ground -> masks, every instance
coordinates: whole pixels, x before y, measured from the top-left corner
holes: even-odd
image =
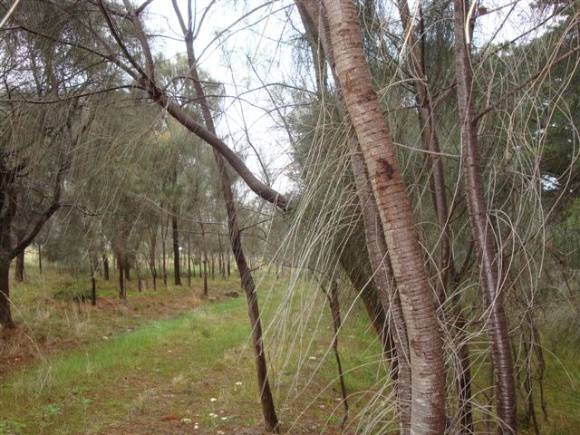
[[[202,299],[199,279],[181,287],[159,285],[157,292],[149,288],[139,293],[131,282],[127,304],[117,300],[114,282],[98,281],[99,299],[96,307],[53,296],[64,289],[72,294],[89,284],[62,271],[46,271],[43,275],[30,271],[26,282],[14,286],[15,316],[19,325],[17,331],[3,334],[0,351],[0,434],[65,434],[88,433],[111,434],[262,434],[262,427],[245,299],[226,297],[225,292],[240,291],[236,279],[210,281],[210,299]],[[288,322],[289,330],[302,332],[288,336],[296,342],[284,348],[271,348],[269,355],[274,371],[272,383],[283,431],[295,434],[340,433],[343,413],[334,360],[328,346],[332,335],[329,318],[325,315],[303,321],[292,314],[304,300],[282,301],[287,283],[267,276],[261,298],[268,341],[282,340],[281,331],[268,329],[273,316]],[[380,352],[362,317],[351,316],[340,336],[343,357],[349,394],[350,421],[365,421],[366,405],[372,398],[376,406],[389,406],[389,398],[377,394],[378,386],[386,383],[384,366],[376,357]],[[579,423],[578,362],[571,365],[548,352],[549,374],[546,381],[546,393],[550,406],[550,420],[545,425],[546,433],[572,433]],[[344,433],[361,433],[365,427],[351,424]]]

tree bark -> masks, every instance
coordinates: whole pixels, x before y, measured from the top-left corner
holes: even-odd
[[[149,264],[150,272],[152,277],[153,285],[153,289],[157,291],[157,278],[156,257],[157,235],[157,229],[153,229],[155,230],[150,230],[149,256]]]
[[[172,229],[173,252],[174,260],[174,283],[177,287],[182,285],[181,279],[180,262],[179,240],[178,223],[175,207],[171,217]]]
[[[351,153],[351,167],[362,214],[367,251],[372,271],[371,275],[377,289],[376,294],[382,306],[382,313],[391,313],[389,319],[390,325],[386,324],[387,314],[380,316],[383,320],[383,343],[388,344],[385,353],[391,360],[394,353],[392,349],[393,341],[396,352],[396,361],[393,361],[391,372],[397,381],[398,405],[402,433],[408,433],[410,429],[411,407],[411,373],[408,356],[409,352],[407,334],[400,301],[393,280],[387,248],[378,211],[372,195],[372,190],[360,151],[358,140],[353,132],[349,138]],[[333,52],[329,39],[329,28],[326,16],[321,13],[319,3],[315,0],[297,0],[297,4],[306,31],[311,35],[309,39],[320,63],[328,60],[334,66]],[[339,101],[338,108],[342,117],[348,120],[345,111],[339,80],[333,67],[334,80],[338,87]],[[364,290],[363,299],[372,320],[374,311],[379,311],[369,299],[369,290]],[[353,251],[350,255],[356,255]]]
[[[96,286],[95,269],[95,261],[98,265],[98,257],[94,258],[90,255],[89,254],[90,269],[91,279],[90,277],[91,285],[91,305],[96,306],[97,300],[97,290]]]
[[[380,216],[385,238],[390,251],[393,272],[399,291],[408,332],[412,378],[411,432],[427,434],[441,434],[445,427],[445,376],[442,349],[442,341],[430,288],[412,212],[410,200],[406,193],[388,128],[382,114],[377,97],[372,87],[372,79],[368,65],[365,60],[356,8],[350,0],[324,0],[330,26],[330,42],[333,50],[335,69],[350,117],[358,138]]]
[[[431,169],[430,181],[434,207],[440,232],[440,258],[437,272],[438,278],[437,284],[438,296],[442,303],[445,299],[444,292],[449,281],[449,277],[454,270],[449,223],[449,213],[447,197],[445,189],[445,181],[443,161],[440,152],[439,142],[429,89],[429,84],[424,60],[423,43],[419,40],[423,35],[417,36],[411,17],[407,0],[398,0],[399,11],[402,23],[406,32],[411,61],[411,73],[414,79],[415,97],[418,109],[417,114],[424,144],[428,151],[427,160]]]
[[[203,282],[204,286],[203,290],[203,294],[206,298],[208,295],[208,261],[207,246],[205,234],[205,230],[204,223],[200,222],[201,233],[202,239],[202,246],[203,256],[202,260],[203,266]]]
[[[489,332],[492,343],[491,357],[493,363],[498,424],[500,433],[515,433],[517,429],[515,385],[507,319],[504,309],[500,278],[498,272],[499,265],[489,217],[484,197],[476,125],[474,121],[474,88],[470,49],[465,33],[471,26],[466,26],[466,3],[462,0],[454,0],[455,63],[457,87],[457,102],[461,128],[462,164],[472,235],[478,249],[478,254],[481,266],[481,283],[484,293],[484,300],[489,309]]]
[[[108,281],[110,278],[109,260],[107,255],[105,254],[102,255],[103,271],[103,278]]]
[[[412,376],[409,358],[409,346],[406,326],[400,299],[395,287],[386,244],[383,233],[379,214],[372,196],[371,187],[364,166],[364,161],[356,148],[351,158],[351,165],[356,184],[363,217],[368,254],[373,273],[373,278],[378,290],[378,297],[386,314],[390,313],[393,340],[397,355],[397,395],[400,420],[401,434],[410,433],[412,394]]]
[[[336,280],[333,278],[328,289],[325,293],[328,300],[332,318],[334,335],[333,336],[331,345],[336,359],[338,373],[344,410],[344,415],[341,423],[341,427],[344,428],[347,420],[348,419],[349,407],[347,399],[347,392],[341,360],[338,345],[338,335],[342,326],[338,293],[338,286]]]
[[[42,257],[42,246],[40,243],[37,245],[38,253],[38,262],[39,274],[42,274],[43,270]]]
[[[6,256],[0,257],[0,325],[7,329],[16,328],[11,314],[10,300],[9,277],[10,259]]]
[[[165,231],[162,231],[163,236],[162,239],[162,265],[163,283],[166,288],[167,286],[167,261],[166,246],[166,242]]]
[[[188,287],[191,287],[192,274],[191,261],[192,261],[191,256],[191,236],[188,231],[187,238],[187,277]]]
[[[122,254],[117,256],[118,274],[119,294],[119,298],[124,301],[124,299],[125,301],[127,296],[126,292],[125,279],[125,266]]]
[[[427,158],[431,171],[430,181],[434,207],[441,238],[436,242],[441,246],[437,271],[436,293],[441,307],[445,303],[448,294],[453,294],[451,301],[451,307],[455,323],[454,327],[458,348],[456,354],[458,361],[458,377],[457,381],[459,398],[459,411],[461,422],[460,433],[473,433],[473,425],[471,399],[471,374],[468,342],[464,328],[466,323],[460,307],[460,295],[456,292],[455,269],[453,254],[451,247],[450,219],[446,191],[444,165],[440,152],[439,142],[425,62],[424,41],[424,29],[419,29],[422,33],[418,34],[412,19],[407,0],[398,0],[399,11],[402,23],[405,29],[411,60],[411,73],[414,79],[415,97],[418,109],[417,114],[425,148],[429,151]],[[421,26],[423,22],[421,10],[419,5]]]
[[[15,265],[14,278],[16,282],[22,282],[24,281],[25,259],[25,254],[24,249],[23,251],[19,253],[16,257]]]

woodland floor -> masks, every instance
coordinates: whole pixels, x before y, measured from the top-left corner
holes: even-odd
[[[0,337],[0,434],[65,434],[88,433],[111,434],[262,434],[261,416],[255,381],[254,362],[248,340],[250,331],[243,294],[238,298],[225,298],[224,293],[239,289],[236,279],[210,281],[210,301],[200,298],[200,280],[194,280],[191,288],[159,285],[159,291],[130,289],[127,304],[120,304],[116,297],[115,282],[99,281],[99,298],[97,307],[53,298],[57,291],[86,285],[61,272],[49,271],[40,276],[32,271],[25,283],[16,285],[13,292],[19,329]],[[339,433],[342,412],[333,357],[324,358],[331,335],[329,319],[323,318],[316,337],[302,357],[301,375],[296,377],[296,365],[283,365],[272,379],[283,430],[292,434]],[[576,350],[547,356],[546,396],[550,407],[543,433],[574,434],[580,426],[579,364]],[[378,351],[375,341],[362,322],[354,320],[346,323],[340,338],[352,416],[357,414],[375,391],[385,371],[374,358]],[[275,304],[264,303],[264,324],[274,315]],[[345,433],[357,433],[357,428],[352,426]],[[278,361],[289,358],[284,355],[277,355]]]

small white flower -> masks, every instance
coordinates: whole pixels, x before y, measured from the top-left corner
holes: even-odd
[[[219,435],[225,435],[225,432],[220,430],[218,430],[217,433]]]
[[[212,413],[207,414],[212,418],[217,418],[218,416],[218,415],[212,412]]]
[[[325,405],[320,405],[320,407],[319,405],[320,409],[325,409]]]
[[[234,384],[237,386],[241,386],[242,384],[242,382],[240,381],[238,381]]]
[[[310,355],[309,360],[317,360],[317,357],[313,356],[311,356]]]
[[[226,416],[222,416],[221,419],[222,421],[226,421],[228,418]]]
[[[104,336],[102,337],[104,340],[108,340],[110,338],[108,336]]]
[[[212,397],[211,399],[210,397],[210,402],[216,402],[217,400],[217,398]]]
[[[181,421],[183,424],[191,424],[192,422],[193,421],[189,418],[182,418]]]

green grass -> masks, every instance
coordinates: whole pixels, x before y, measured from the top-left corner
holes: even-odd
[[[199,375],[217,360],[221,359],[226,350],[243,342],[249,334],[249,329],[240,306],[244,300],[237,299],[203,307],[192,313],[182,315],[173,319],[157,321],[132,332],[99,343],[93,344],[80,351],[53,358],[31,370],[23,370],[11,377],[0,386],[0,432],[45,433],[60,433],[93,432],[126,415],[134,405],[131,399],[144,388],[156,384],[171,383],[174,374],[188,370]]]
[[[16,287],[15,297],[21,309],[17,317],[35,341],[41,337],[57,344],[75,334],[82,338],[71,347],[64,347],[0,378],[0,434],[131,433],[190,432],[196,422],[202,433],[236,433],[240,427],[262,427],[245,299],[223,299],[197,307],[184,305],[192,293],[187,287],[143,291],[129,290],[129,305],[117,304],[115,282],[99,281],[100,295],[111,298],[110,307],[101,311],[73,303],[56,302],[52,295],[61,289],[78,288],[77,281],[66,275],[48,272],[42,278],[33,276],[27,282]],[[260,298],[271,370],[271,381],[283,426],[293,433],[317,433],[326,428],[333,434],[342,417],[334,356],[328,349],[332,337],[331,320],[323,295],[310,283],[300,283],[290,301],[283,302],[287,284],[266,274],[257,275],[261,283]],[[544,343],[546,362],[545,394],[550,418],[545,422],[535,398],[543,434],[574,434],[580,426],[580,362],[574,340],[562,340],[561,334],[545,334]],[[388,379],[376,337],[359,306],[346,319],[339,340],[351,408],[351,418],[369,416],[368,401]],[[229,281],[210,281],[210,295],[218,296],[229,290],[239,290],[239,284],[233,276]],[[374,403],[375,410],[394,404],[381,398]],[[382,427],[391,421],[388,413],[379,423]],[[311,317],[296,314],[312,310]],[[486,379],[476,379],[474,383],[484,385]],[[289,331],[284,342],[280,331]],[[347,297],[343,304],[343,314],[348,307]],[[280,306],[286,309],[285,316],[279,313]],[[201,282],[195,279],[194,286],[199,289]]]

